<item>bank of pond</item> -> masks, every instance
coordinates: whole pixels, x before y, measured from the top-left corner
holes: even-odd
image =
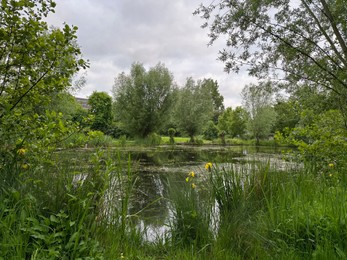
[[[189,145],[129,146],[125,145],[111,148],[94,148],[64,149],[53,152],[49,158],[40,162],[22,163],[12,168],[18,178],[12,181],[11,186],[2,185],[0,208],[0,257],[6,259],[218,259],[342,259],[347,257],[347,205],[345,172],[336,168],[333,162],[320,169],[296,160],[289,148],[279,147],[227,146],[210,145],[196,146]]]

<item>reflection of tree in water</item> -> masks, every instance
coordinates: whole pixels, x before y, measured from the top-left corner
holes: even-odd
[[[140,172],[137,176],[137,178],[134,189],[132,194],[131,203],[129,211],[130,214],[135,214],[139,212],[140,219],[144,222],[145,225],[162,226],[167,218],[168,216],[168,209],[167,202],[164,198],[166,188],[163,174],[158,174],[146,172]]]

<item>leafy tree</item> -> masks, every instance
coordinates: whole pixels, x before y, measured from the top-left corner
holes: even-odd
[[[206,20],[204,27],[209,26],[211,43],[212,45],[219,36],[225,35],[227,48],[221,50],[219,58],[225,62],[226,71],[239,71],[241,67],[248,66],[250,74],[261,79],[273,78],[281,86],[287,90],[304,84],[323,88],[329,93],[335,93],[338,104],[345,117],[345,126],[347,117],[347,22],[346,18],[347,6],[344,0],[304,0],[298,1],[292,0],[282,1],[236,0],[230,1],[220,0],[213,2],[209,5],[202,5],[194,12]]]
[[[224,98],[219,92],[218,87],[219,89],[218,82],[210,78],[208,79],[204,79],[198,84],[201,84],[202,88],[206,88],[206,91],[210,93],[212,99],[213,105],[213,120],[215,124],[217,124],[219,115],[224,111],[224,103],[223,105]]]
[[[203,134],[205,139],[210,140],[216,139],[218,136],[218,129],[216,125],[215,125],[213,121],[212,122],[211,120],[207,122],[207,126],[204,131]]]
[[[166,67],[160,63],[146,71],[142,64],[134,63],[132,66],[129,76],[124,73],[119,74],[115,81],[113,89],[115,104],[116,115],[126,130],[134,136],[138,136],[143,138],[161,129],[167,120],[166,115],[171,107],[172,101],[172,92],[174,87],[172,75]]]
[[[322,174],[329,172],[329,168],[334,168],[339,169],[342,174],[347,168],[347,141],[346,143],[347,132],[344,126],[343,118],[341,112],[338,110],[329,110],[318,115],[313,113],[310,111],[305,111],[301,113],[299,122],[294,129],[285,129],[287,130],[284,134],[280,133],[276,133],[276,139],[286,144],[294,145],[298,147],[299,157],[305,162],[315,166],[318,172]],[[345,176],[338,176],[338,178],[343,178],[345,181]]]
[[[176,123],[179,129],[190,137],[190,141],[194,143],[194,136],[202,132],[205,127],[213,114],[213,103],[211,93],[208,89],[204,88],[200,81],[197,85],[192,78],[188,78],[184,87],[179,91],[179,95],[178,99],[176,103],[175,114]]]
[[[94,116],[94,118],[91,127],[94,130],[98,130],[107,133],[108,130],[112,122],[112,97],[105,92],[100,92],[94,91],[88,100],[88,104],[90,105],[89,113]]]
[[[233,123],[233,111],[231,107],[227,107],[221,115],[219,116],[218,121],[218,127],[219,131],[224,131],[225,133],[229,135],[231,134],[231,130]]]
[[[277,114],[277,117],[276,122],[274,126],[274,130],[279,132],[284,133],[286,129],[293,129],[298,123],[300,119],[300,112],[301,112],[297,102],[296,101],[292,99],[287,100],[279,99],[281,100],[277,100],[276,104],[274,104],[274,108]]]
[[[37,1],[31,0],[25,1],[1,1],[0,8],[0,115],[0,142],[4,145],[0,148],[6,151],[25,146],[31,146],[35,149],[41,145],[49,146],[57,142],[57,138],[67,131],[62,122],[60,114],[42,111],[52,100],[52,93],[58,93],[69,88],[72,76],[81,68],[85,68],[87,64],[80,56],[80,50],[76,43],[76,32],[77,28],[66,25],[61,29],[55,28],[49,28],[44,19],[49,13],[54,11],[55,2],[46,0]]]
[[[51,101],[48,105],[44,107],[44,109],[57,112],[58,113],[62,113],[64,120],[69,120],[73,119],[76,115],[77,114],[79,114],[81,110],[83,110],[81,104],[77,102],[76,98],[69,93],[65,91],[61,92],[53,95],[51,95]]]
[[[256,140],[257,144],[259,144],[260,139],[265,138],[270,134],[276,119],[276,113],[272,107],[271,98],[272,94],[269,90],[269,84],[258,86],[251,84],[245,86],[241,93],[243,100],[244,106],[249,114],[248,129],[252,135]]]
[[[224,132],[232,137],[241,137],[245,134],[246,128],[246,124],[248,116],[246,110],[241,107],[237,106],[234,110],[230,107],[229,107],[219,116],[218,123],[218,127],[220,131],[224,131]]]
[[[231,136],[234,137],[243,137],[246,131],[246,125],[249,116],[246,110],[240,106],[237,106],[233,111],[233,123],[231,126]]]

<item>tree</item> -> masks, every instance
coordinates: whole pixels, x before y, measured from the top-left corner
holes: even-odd
[[[0,6],[0,144],[0,174],[3,180],[0,185],[14,186],[19,178],[21,159],[18,155],[18,151],[27,152],[26,159],[41,165],[50,153],[63,138],[76,129],[76,125],[66,121],[62,114],[53,110],[49,105],[55,96],[62,92],[67,91],[71,84],[73,75],[82,68],[86,68],[89,64],[81,58],[81,53],[76,41],[76,34],[77,28],[66,25],[61,29],[57,28],[49,28],[44,19],[50,12],[54,12],[55,3],[50,0],[34,0],[16,1],[1,1]]]
[[[100,92],[94,91],[88,100],[88,104],[90,105],[89,113],[94,116],[94,118],[91,127],[94,130],[98,130],[107,133],[108,130],[112,121],[112,97],[105,92]]]
[[[42,108],[42,114],[45,110],[54,111],[58,113],[62,113],[64,120],[71,120],[83,109],[80,103],[77,102],[76,98],[66,91],[63,91],[56,94],[51,95],[50,100],[51,98],[51,102],[46,106]]]
[[[184,87],[179,91],[179,95],[175,110],[175,115],[176,123],[179,129],[184,132],[190,137],[190,141],[194,143],[194,136],[202,132],[202,131],[207,124],[213,114],[213,102],[212,98],[211,93],[207,88],[204,88],[200,81],[197,85],[192,78],[188,78]]]
[[[135,62],[132,66],[129,76],[124,73],[119,74],[115,81],[113,89],[115,104],[116,115],[126,130],[131,134],[143,138],[159,130],[165,123],[167,119],[166,116],[171,106],[172,100],[171,95],[174,87],[172,74],[169,71],[164,65],[160,63],[146,71],[143,65]]]
[[[220,35],[226,35],[227,47],[221,51],[219,57],[225,64],[226,71],[239,71],[241,67],[248,66],[250,74],[261,79],[266,79],[270,76],[289,92],[293,88],[304,84],[322,88],[328,92],[335,92],[341,110],[344,114],[346,128],[347,123],[347,21],[345,17],[347,6],[344,0],[304,0],[298,1],[290,0],[282,1],[236,0],[229,1],[219,0],[207,6],[202,5],[194,12],[207,20],[203,27],[209,26],[211,43],[212,45]]]
[[[248,129],[256,140],[258,146],[260,139],[268,137],[271,132],[276,120],[276,113],[272,106],[272,94],[269,90],[269,85],[267,84],[259,86],[252,84],[245,86],[241,93],[243,100],[244,106],[246,110],[249,114]]]
[[[300,119],[300,115],[301,111],[299,111],[298,106],[298,105],[294,100],[290,99],[288,100],[279,100],[274,104],[274,108],[277,114],[277,117],[276,122],[274,126],[274,130],[283,133],[288,129],[292,129],[296,126]]]
[[[246,128],[246,124],[248,117],[246,110],[241,107],[237,106],[234,110],[230,107],[229,107],[219,116],[218,123],[218,127],[220,131],[224,131],[224,132],[232,137],[241,137],[245,134]]]
[[[41,124],[37,121],[39,117],[52,118],[42,108],[46,108],[52,99],[52,93],[58,93],[68,89],[71,84],[72,77],[79,69],[88,67],[87,62],[82,59],[80,49],[76,43],[76,35],[77,27],[72,27],[65,25],[63,29],[49,28],[44,19],[49,13],[54,11],[55,2],[47,0],[36,1],[28,0],[26,1],[1,1],[0,12],[0,105],[0,140],[7,147],[13,147],[16,143],[22,145],[31,143],[42,138],[35,138],[35,130]]]
[[[204,79],[198,84],[201,84],[202,88],[206,88],[206,91],[210,93],[212,99],[213,105],[213,120],[215,124],[217,124],[219,115],[224,111],[224,103],[223,105],[224,98],[219,92],[218,87],[219,89],[218,82],[210,78],[208,79]]]

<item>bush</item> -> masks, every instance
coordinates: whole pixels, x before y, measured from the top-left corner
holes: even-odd
[[[307,111],[301,115],[300,125],[293,129],[286,129],[284,134],[277,132],[275,136],[276,141],[298,147],[298,151],[297,156],[303,161],[323,173],[331,164],[343,171],[347,169],[347,132],[345,127],[343,118],[340,111],[335,110],[331,110],[318,115],[313,115]]]
[[[88,146],[96,147],[100,147],[101,146],[106,147],[110,146],[115,145],[115,140],[111,137],[106,135],[105,136],[103,132],[96,130],[97,131],[92,131],[88,132]]]

